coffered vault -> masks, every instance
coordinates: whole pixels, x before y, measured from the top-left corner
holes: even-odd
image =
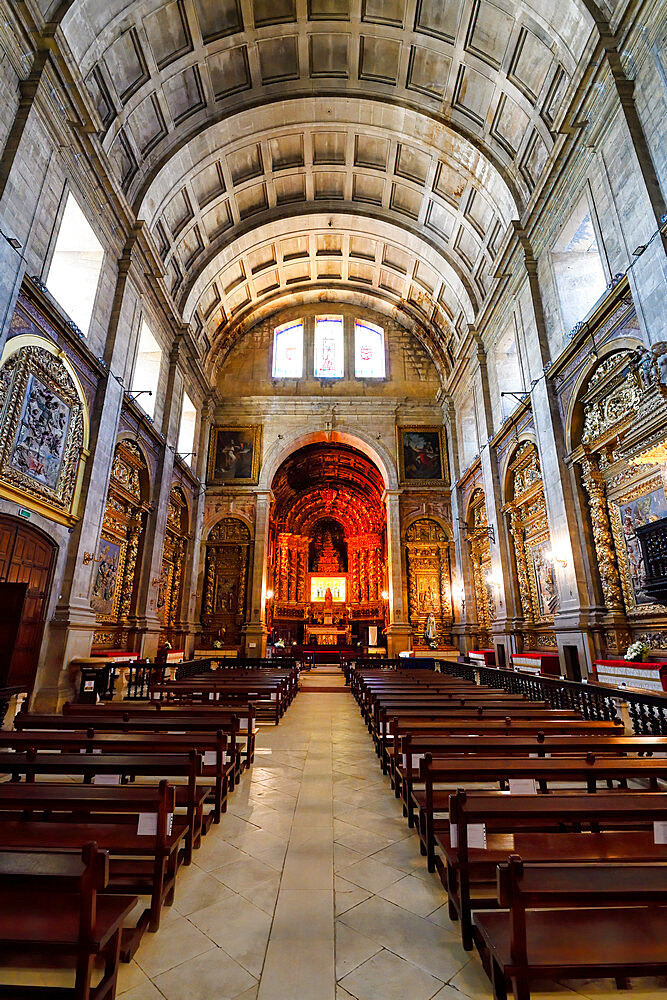
[[[567,98],[578,81],[578,67],[595,25],[585,2],[450,0],[162,0],[56,3],[39,0],[44,15],[60,23],[71,56],[99,116],[104,145],[119,184],[137,217],[147,223],[163,260],[169,288],[185,320],[193,326],[213,370],[239,335],[290,297],[318,294],[368,302],[417,327],[437,358],[453,334],[472,323],[492,284],[496,259],[510,222],[524,211],[546,167]]]

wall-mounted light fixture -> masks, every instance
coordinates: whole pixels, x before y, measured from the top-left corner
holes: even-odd
[[[553,551],[550,549],[545,551],[544,556],[546,560],[552,563],[559,563],[564,569],[568,564],[567,559],[556,555]]]
[[[389,599],[389,594],[387,590],[383,590],[381,593],[381,598],[385,601]]]
[[[274,590],[270,589],[266,591],[266,600],[269,601],[273,599],[274,595]]]

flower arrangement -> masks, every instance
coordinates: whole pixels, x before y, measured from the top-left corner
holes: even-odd
[[[643,660],[645,655],[649,651],[649,647],[645,642],[637,641],[629,646],[624,656],[625,661],[639,661]]]
[[[221,649],[222,647],[222,643],[219,639],[215,639],[213,642],[213,648],[217,649]]]

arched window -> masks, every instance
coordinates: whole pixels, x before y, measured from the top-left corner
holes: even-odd
[[[355,320],[355,377],[360,378],[385,378],[385,361],[384,329],[367,321]]]
[[[88,333],[104,255],[103,248],[73,195],[69,192],[60,226],[54,252],[46,281],[46,285],[49,291],[83,333]]]
[[[272,372],[273,378],[301,378],[303,374],[303,320],[299,320],[287,323],[275,328],[274,333],[273,361]]]
[[[342,316],[318,316],[315,320],[314,355],[314,373],[316,378],[344,378],[344,332]]]

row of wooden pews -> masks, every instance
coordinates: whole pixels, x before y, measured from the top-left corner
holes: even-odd
[[[626,735],[622,722],[614,717],[585,719],[581,715],[446,675],[426,672],[356,668],[349,671],[349,682],[381,763],[432,872],[437,872],[448,893],[450,918],[459,924],[464,949],[477,947],[497,1000],[504,1000],[513,989],[517,1000],[528,1000],[534,981],[554,978],[612,977],[623,987],[630,977],[667,974],[667,791],[667,737]]]
[[[73,987],[9,985],[0,973],[0,997],[71,997],[75,1000],[113,1000],[119,959],[130,961],[145,932],[159,929],[163,907],[173,903],[180,866],[189,864],[211,826],[223,822],[229,798],[254,760],[258,707],[263,700],[278,707],[265,715],[277,724],[296,694],[292,671],[263,671],[260,679],[244,669],[242,682],[226,669],[227,685],[208,673],[203,686],[196,676],[173,682],[176,694],[161,692],[149,700],[66,705],[62,714],[19,712],[12,731],[0,731],[0,945],[5,971],[14,956],[37,966],[64,960],[73,968]],[[213,698],[191,697],[200,688]],[[20,920],[14,905],[21,898]]]

